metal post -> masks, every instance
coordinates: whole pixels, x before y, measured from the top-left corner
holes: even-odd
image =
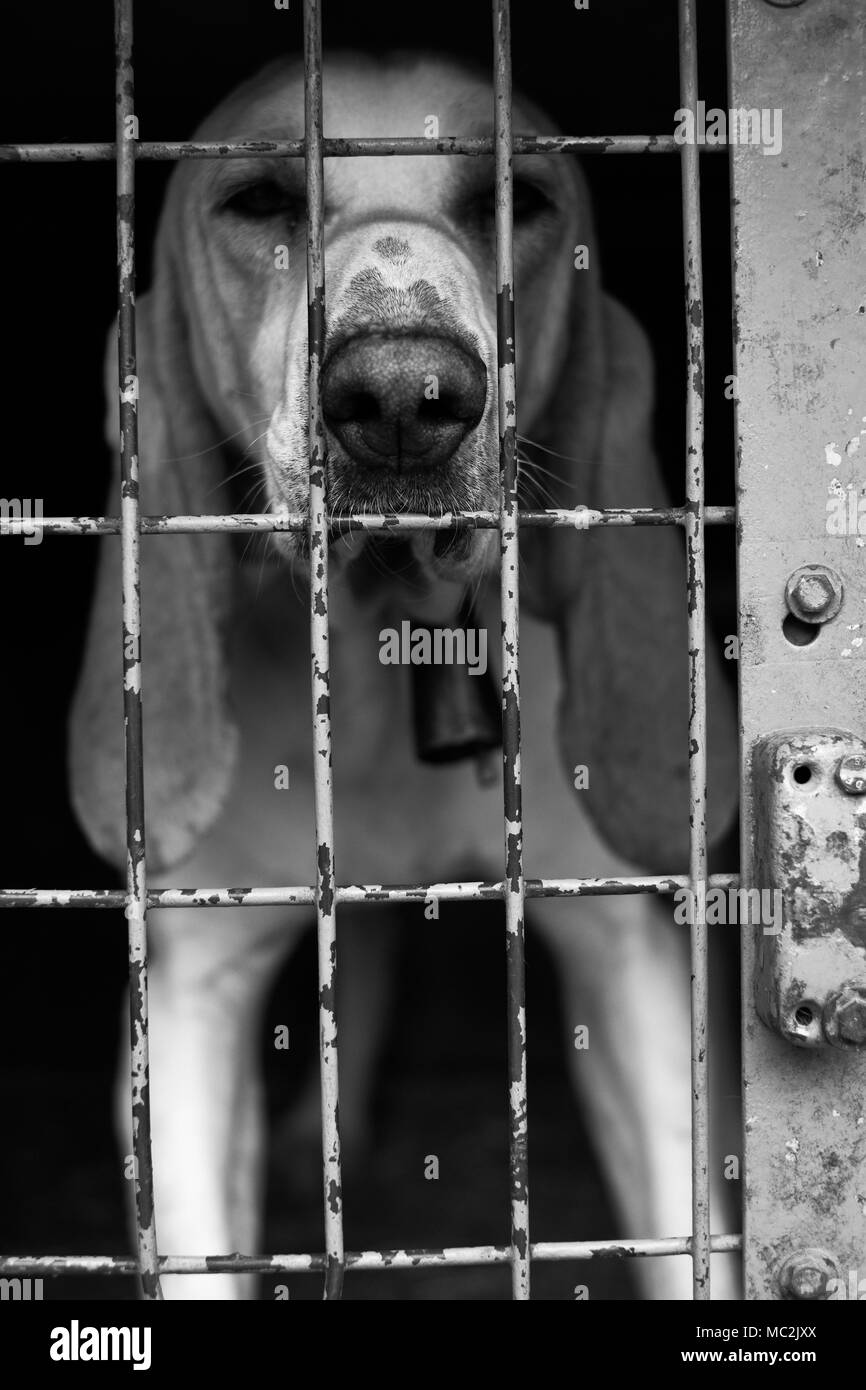
[[[135,340],[135,273],[134,240],[135,129],[132,55],[132,0],[115,0],[119,399],[122,479],[121,522],[124,706],[126,777],[127,869],[126,915],[128,924],[131,1096],[137,1245],[144,1297],[161,1299],[154,1211],[149,1089],[145,842],[143,779],[141,617],[139,578],[139,502],[138,383]]]
[[[340,1138],[338,1120],[338,1064],[336,1002],[336,902],[335,898],[328,605],[328,531],[326,515],[326,445],[321,401],[320,374],[325,332],[324,233],[324,176],[322,146],[322,88],[321,15],[318,0],[304,0],[306,194],[308,227],[307,231],[309,438],[309,526],[313,721],[317,876],[316,887],[319,987],[319,1019],[325,1233],[328,1262],[324,1298],[339,1299],[344,1275]]]
[[[494,132],[496,192],[495,220],[496,246],[498,399],[500,462],[502,666],[504,827],[506,864],[504,892],[507,940],[508,1041],[510,1140],[512,1291],[515,1300],[529,1299],[528,1119],[527,1115],[523,847],[519,693],[518,476],[516,437],[515,328],[513,288],[513,209],[511,41],[509,0],[494,0],[495,88],[495,115]]]
[[[690,849],[689,862],[693,915],[690,930],[691,959],[692,1245],[694,1298],[701,1301],[710,1299],[710,1237],[708,1043],[708,950],[706,916],[707,865],[706,696],[704,503],[704,399],[703,283],[701,251],[699,154],[695,143],[682,144],[683,239],[686,303],[687,359],[686,410],[686,547],[688,610]],[[679,0],[680,107],[695,111],[698,97],[695,0]]]

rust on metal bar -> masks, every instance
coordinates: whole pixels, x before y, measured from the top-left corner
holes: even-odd
[[[136,1232],[142,1289],[145,1299],[161,1299],[153,1195],[149,1087],[145,843],[142,724],[141,609],[139,582],[139,506],[138,383],[135,340],[135,275],[134,232],[135,128],[132,50],[132,0],[115,0],[119,401],[122,479],[121,502],[123,707],[125,727],[127,858],[126,914],[128,927],[131,1092]]]
[[[324,157],[378,157],[416,155],[454,155],[483,156],[493,153],[493,140],[489,137],[446,136],[433,139],[422,137],[395,137],[327,138],[321,142]],[[516,154],[606,154],[679,153],[679,145],[671,134],[637,135],[606,136],[514,136],[513,147]],[[139,142],[136,153],[138,160],[172,161],[179,159],[222,159],[270,156],[277,158],[303,158],[305,153],[304,140],[278,141],[191,141]],[[47,142],[6,144],[0,145],[0,162],[27,163],[93,162],[114,160],[115,156],[114,142]],[[725,145],[703,145],[701,152],[724,151]]]
[[[306,532],[310,521],[303,513],[239,513],[216,515],[140,516],[140,534],[152,534]],[[603,526],[635,527],[646,526],[687,525],[687,508],[617,508],[597,509],[578,506],[572,509],[548,509],[541,511],[520,511],[520,525],[547,529],[573,527],[580,530]],[[349,515],[325,513],[328,526],[342,535],[353,531],[494,529],[500,526],[500,513],[482,510],[446,512],[436,516],[419,513],[370,513]],[[81,535],[115,534],[120,531],[120,517],[40,517],[39,529],[48,534]],[[734,524],[735,508],[726,506],[705,507],[705,524]],[[0,535],[25,535],[35,522],[25,518],[0,519]]]
[[[359,1271],[509,1264],[512,1247],[491,1245],[421,1249],[370,1250],[345,1253],[345,1265]],[[296,1274],[326,1270],[327,1255],[302,1253],[265,1256],[184,1256],[160,1257],[160,1274],[246,1273],[253,1274]],[[532,1259],[550,1262],[583,1261],[595,1259],[679,1256],[690,1253],[691,1237],[670,1237],[650,1239],[549,1242],[532,1243]],[[70,1274],[99,1275],[126,1275],[136,1273],[136,1262],[128,1257],[104,1255],[96,1256],[67,1255],[59,1256],[0,1256],[0,1272],[3,1276],[48,1277]],[[736,1252],[742,1248],[742,1237],[736,1233],[710,1237],[713,1253]]]
[[[304,140],[307,215],[309,507],[311,649],[317,880],[316,887],[319,987],[319,1025],[322,1114],[323,1189],[326,1244],[328,1259],[324,1296],[328,1301],[341,1298],[344,1270],[340,1136],[338,1112],[338,1058],[336,1000],[336,917],[331,736],[328,594],[328,528],[326,510],[327,454],[321,396],[321,373],[325,328],[324,199],[321,20],[319,0],[304,0],[305,117]]]
[[[213,907],[314,906],[316,889],[311,886],[286,886],[282,887],[205,887],[147,890],[146,901],[147,909]],[[372,884],[335,887],[335,903],[425,902],[430,896],[451,901],[497,900],[506,892],[506,880],[399,885]],[[645,894],[669,895],[690,885],[688,875],[665,876],[595,877],[553,879],[524,878],[525,896],[532,898],[602,896]],[[0,889],[0,908],[16,907],[117,909],[124,906],[125,896],[122,890]],[[740,881],[737,874],[714,874],[707,880],[710,890],[737,891]]]
[[[700,216],[700,178],[697,145],[687,142],[682,145],[681,165],[687,349],[686,426],[686,551],[688,614],[690,855],[689,872],[695,908],[690,928],[691,968],[691,1029],[693,1290],[695,1301],[710,1299],[710,1245],[708,1013],[708,945],[706,915],[707,867],[706,648],[705,619],[704,477],[704,384],[703,287]],[[694,0],[679,0],[680,107],[695,111],[697,95],[696,13]]]
[[[512,1293],[514,1300],[528,1300],[530,1284],[524,925],[524,886],[519,683],[518,485],[513,264],[513,152],[510,0],[493,0],[495,67],[494,141],[499,455],[500,465],[503,779],[506,874],[505,909],[506,918],[510,1143]]]

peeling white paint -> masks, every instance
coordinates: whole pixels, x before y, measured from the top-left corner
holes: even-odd
[[[830,466],[835,467],[841,462],[841,456],[837,450],[836,441],[832,441],[824,446],[826,463]]]

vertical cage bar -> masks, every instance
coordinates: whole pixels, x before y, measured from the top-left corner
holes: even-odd
[[[340,1135],[338,1113],[338,1060],[336,1002],[336,926],[330,702],[328,592],[328,535],[326,513],[326,452],[320,378],[325,329],[324,234],[324,200],[321,14],[319,0],[304,0],[305,107],[305,157],[307,224],[309,443],[309,520],[312,688],[316,838],[316,895],[319,985],[319,1025],[322,1102],[322,1141],[325,1229],[327,1264],[324,1298],[340,1299],[344,1274]]]
[[[132,1126],[137,1244],[143,1293],[147,1299],[161,1299],[154,1211],[149,1086],[145,837],[143,781],[141,625],[139,574],[139,511],[138,388],[135,335],[135,267],[134,208],[136,127],[134,109],[132,0],[115,0],[116,118],[116,206],[117,224],[119,409],[122,481],[121,508],[122,599],[127,849],[127,898]]]
[[[699,154],[696,144],[688,141],[681,146],[682,201],[687,345],[686,433],[686,551],[688,607],[690,845],[689,872],[692,892],[691,951],[691,1022],[693,1289],[695,1301],[710,1299],[710,1220],[708,1059],[708,947],[706,917],[707,857],[706,803],[707,798],[704,501],[704,361],[702,253],[701,246]],[[679,0],[680,106],[695,112],[698,92],[695,0]]]
[[[500,518],[504,822],[505,838],[505,896],[507,966],[512,1298],[519,1300],[529,1299],[528,1119],[527,1114],[524,928],[524,884],[520,728],[519,665],[518,509],[516,429],[515,328],[513,285],[513,176],[510,0],[493,0],[495,63],[495,106],[494,129],[496,205],[497,358],[500,479]]]

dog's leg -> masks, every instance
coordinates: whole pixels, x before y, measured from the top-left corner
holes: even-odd
[[[545,900],[532,904],[531,920],[538,922],[557,959],[563,990],[571,1074],[587,1113],[590,1129],[620,1214],[625,1238],[685,1235],[691,1231],[691,1158],[688,928],[676,927],[662,905],[637,895],[587,899],[578,904]],[[691,1262],[686,1256],[636,1260],[634,1268],[646,1298],[691,1299]],[[721,1269],[715,1296],[730,1296],[730,1270]],[[584,1273],[591,1289],[591,1264]]]
[[[345,904],[339,910],[339,968],[337,998],[340,1033],[340,1129],[344,1172],[351,1172],[367,1158],[372,1139],[372,1115],[375,1083],[393,1001],[398,950],[397,925],[386,910]],[[306,1078],[299,1100],[275,1128],[272,1145],[278,1162],[286,1172],[290,1183],[305,1197],[321,1198],[321,1088],[318,1057]]]
[[[241,917],[232,909],[196,909],[155,911],[150,918],[153,958],[149,974],[149,1035],[155,1210],[160,1252],[167,1255],[197,1255],[256,1252],[261,1209],[260,1192],[264,1146],[258,1059],[260,1013],[266,990],[284,956],[295,945],[302,927],[283,909],[249,908]],[[253,1280],[237,1276],[190,1275],[163,1278],[166,1298],[231,1298],[251,1294]],[[123,1151],[130,1152],[128,1109],[129,1084],[124,1072],[120,1089]]]

